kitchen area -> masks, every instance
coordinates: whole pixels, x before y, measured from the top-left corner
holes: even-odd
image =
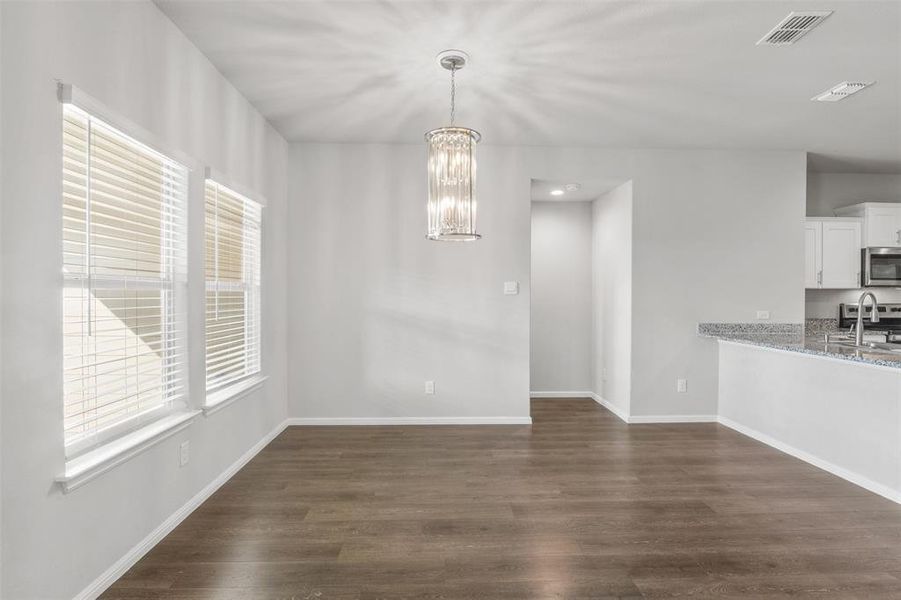
[[[831,307],[833,316],[822,314],[823,309],[809,302],[805,322],[805,335],[815,338],[821,333],[824,345],[863,351],[868,350],[890,352],[901,351],[901,305],[897,301],[901,284],[901,204],[867,202],[835,209],[835,217],[807,217],[804,228],[805,262],[805,290],[808,297],[825,296],[827,312]],[[836,305],[828,306],[829,292],[845,290],[851,295]]]
[[[698,323],[698,334],[718,341],[718,422],[895,502],[901,503],[901,177],[889,175],[811,175],[827,181],[830,194],[817,193],[817,181],[808,186],[808,208],[804,226],[804,269],[805,323],[780,322],[763,320],[747,323]],[[876,201],[846,201],[861,180],[872,189],[877,182]]]

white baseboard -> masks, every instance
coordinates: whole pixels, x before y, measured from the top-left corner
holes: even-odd
[[[713,423],[717,422],[717,415],[630,415],[620,407],[619,407],[597,394],[591,392],[590,397],[598,403],[621,419],[624,423],[631,424],[701,423]]]
[[[359,418],[339,418],[322,417],[318,418],[289,418],[286,422],[288,426],[362,426],[385,425],[531,425],[532,421],[531,417],[381,417]]]
[[[94,600],[99,596],[198,507],[283,431],[288,424],[285,420],[248,450],[211,482],[188,501],[95,580],[75,596],[74,600]]]
[[[718,419],[716,415],[633,415],[629,417],[629,424],[665,424],[669,423],[673,424],[682,423],[716,423]]]
[[[809,453],[789,445],[758,431],[738,423],[721,415],[717,420],[720,424],[796,458],[801,460],[892,501],[901,504],[901,492],[879,483],[873,481],[868,478],[827,461]]]
[[[619,418],[625,423],[629,424],[629,415],[619,407],[597,394],[592,392],[590,393],[590,397],[599,404],[611,412]]]
[[[589,391],[530,391],[530,398],[592,398],[593,393]]]

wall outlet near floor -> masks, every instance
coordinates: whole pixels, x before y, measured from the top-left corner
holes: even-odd
[[[430,395],[434,395],[435,393],[435,382],[433,381],[425,381],[425,394]]]
[[[766,310],[758,310],[756,313],[756,318],[759,320],[769,320],[770,318],[770,312]]]
[[[676,380],[676,391],[679,393],[687,393],[687,379],[680,378]]]
[[[179,449],[179,466],[183,467],[188,464],[190,456],[190,441],[185,441],[180,444]]]
[[[504,295],[517,295],[519,292],[519,281],[504,281]]]

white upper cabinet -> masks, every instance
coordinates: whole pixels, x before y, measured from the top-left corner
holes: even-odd
[[[861,221],[857,219],[807,219],[805,226],[805,288],[832,289],[851,289],[860,287],[860,273]]]
[[[860,287],[861,243],[861,223],[857,221],[822,221],[822,246],[821,287],[844,289]]]
[[[841,217],[859,217],[863,219],[863,225],[861,247],[896,247],[901,246],[901,203],[862,203],[838,209],[834,212]]]
[[[864,218],[865,228],[865,246],[901,246],[901,206],[894,205],[876,206],[866,209]]]
[[[820,275],[822,268],[821,262],[822,258],[822,222],[808,220],[805,224],[805,288],[820,288]]]

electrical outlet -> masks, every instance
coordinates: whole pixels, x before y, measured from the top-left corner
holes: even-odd
[[[435,393],[435,382],[433,381],[426,381],[425,384],[425,394],[430,395],[436,394]]]
[[[679,393],[687,393],[687,380],[683,378],[676,379],[676,391]]]
[[[770,318],[770,312],[765,310],[758,310],[756,313],[756,318],[759,320],[769,320]]]
[[[190,456],[190,441],[185,441],[180,444],[179,449],[179,466],[183,467],[188,464]]]

